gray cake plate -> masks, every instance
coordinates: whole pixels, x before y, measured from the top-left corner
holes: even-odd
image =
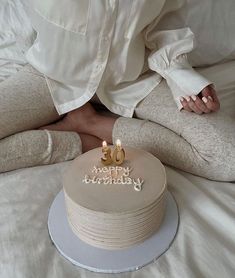
[[[64,197],[63,191],[60,191],[54,200],[49,210],[48,223],[49,234],[58,251],[67,259],[75,265],[89,270],[94,272],[105,273],[118,273],[137,270],[159,258],[163,253],[167,251],[174,239],[178,229],[179,217],[177,205],[173,197],[169,191],[167,193],[167,198],[166,213],[162,224],[159,230],[152,236],[140,244],[127,248],[119,250],[107,250],[94,247],[80,240],[71,230],[67,220]]]

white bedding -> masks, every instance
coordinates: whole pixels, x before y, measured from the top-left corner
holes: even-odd
[[[84,278],[105,277],[132,278],[172,277],[187,278],[196,277],[235,277],[235,183],[214,182],[201,178],[167,167],[167,173],[169,189],[173,194],[179,206],[180,222],[178,233],[170,249],[155,262],[138,271],[124,274],[107,275],[92,273],[74,266],[60,255],[50,240],[47,229],[47,218],[49,208],[55,196],[62,189],[61,177],[64,170],[70,162],[60,164],[24,169],[11,172],[0,175],[0,278],[45,278],[80,277]],[[15,72],[25,63],[24,52],[29,47],[34,35],[22,8],[19,0],[0,0],[0,81]],[[235,62],[221,67],[220,71],[214,70],[210,73],[219,80],[222,75],[218,72],[223,72],[223,85],[227,84],[224,89],[223,99],[234,93],[234,85],[230,81],[235,71]],[[24,29],[20,36],[16,35],[23,21]]]
[[[0,0],[0,81],[2,81],[9,76],[14,73],[26,64],[25,53],[28,50],[35,38],[35,33],[26,14],[23,6],[20,0]]]

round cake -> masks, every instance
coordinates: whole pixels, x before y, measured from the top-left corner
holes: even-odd
[[[167,190],[165,168],[159,160],[148,152],[136,148],[125,147],[125,161],[120,165],[113,164],[106,166],[101,162],[102,152],[102,148],[96,148],[76,158],[69,167],[64,176],[63,184],[68,221],[73,232],[82,240],[87,243],[96,247],[107,249],[119,249],[128,247],[132,245],[140,243],[157,231],[164,217]]]

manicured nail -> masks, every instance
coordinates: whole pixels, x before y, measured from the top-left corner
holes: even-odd
[[[190,101],[190,97],[189,96],[185,96],[185,98],[187,101],[188,103]]]
[[[212,101],[213,101],[212,97],[210,96],[208,96],[208,99]]]
[[[182,97],[180,97],[180,101],[183,102],[184,100],[184,98]]]
[[[196,96],[195,95],[191,95],[192,100],[195,101],[196,101]]]
[[[206,103],[208,102],[208,99],[205,97],[203,97],[202,100],[205,104]]]

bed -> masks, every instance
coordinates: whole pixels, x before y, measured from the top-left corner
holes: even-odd
[[[58,164],[17,170],[0,175],[0,278],[45,278],[80,277],[85,278],[102,277],[135,278],[170,277],[174,278],[195,277],[235,277],[235,184],[231,182],[215,182],[166,166],[169,191],[174,195],[178,205],[180,216],[180,222],[177,235],[169,250],[156,261],[137,271],[119,274],[101,274],[93,273],[75,266],[61,256],[57,251],[50,239],[47,228],[47,221],[49,208],[53,200],[62,187],[61,177],[71,161]],[[33,41],[35,35],[25,14],[21,2],[17,0],[11,1],[2,0],[0,8],[0,26],[5,27],[0,30],[0,80],[2,81],[15,72],[26,63],[24,53]],[[235,61],[223,65],[225,80],[228,75],[234,75]],[[24,24],[24,33],[18,36],[19,27]],[[223,97],[227,97],[231,92],[228,88]]]

